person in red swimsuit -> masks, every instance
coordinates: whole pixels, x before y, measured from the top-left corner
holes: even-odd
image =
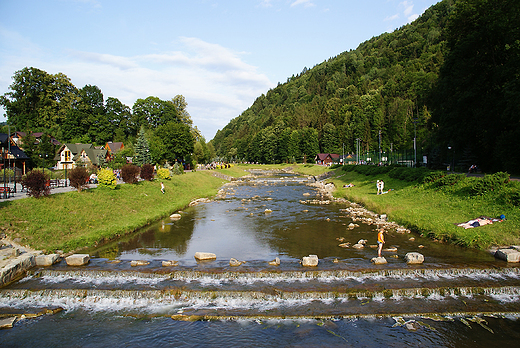
[[[378,252],[378,257],[381,257],[381,253],[384,242],[385,244],[384,235],[384,229],[380,228],[382,229],[377,230],[379,231],[377,236]]]

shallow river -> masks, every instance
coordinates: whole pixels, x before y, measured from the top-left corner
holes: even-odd
[[[68,267],[63,261],[51,267],[37,269],[29,276],[0,290],[0,315],[24,313],[27,317],[17,321],[12,329],[0,330],[0,346],[7,347],[208,346],[216,347],[315,346],[382,347],[392,346],[461,347],[516,346],[520,335],[520,268],[495,259],[490,254],[437,243],[416,234],[391,228],[386,236],[388,250],[383,252],[388,264],[376,266],[369,261],[376,255],[376,226],[354,218],[349,204],[324,204],[327,198],[312,186],[313,178],[302,178],[285,174],[258,176],[224,186],[219,199],[184,209],[179,220],[164,219],[132,235],[89,252],[93,259],[84,267]],[[403,258],[407,252],[420,252],[426,259],[422,265],[407,265]],[[318,267],[303,267],[299,261],[307,255],[318,255]],[[196,252],[216,253],[217,260],[200,262],[193,258]],[[41,313],[42,309],[52,309],[55,313],[30,318],[27,314]],[[178,266],[163,267],[161,261],[177,260]],[[148,265],[132,267],[131,260],[148,261]],[[230,258],[246,262],[237,267],[230,266]],[[351,248],[360,240],[367,240],[363,249]],[[279,257],[280,266],[268,264]],[[349,248],[339,247],[340,243],[350,243]]]

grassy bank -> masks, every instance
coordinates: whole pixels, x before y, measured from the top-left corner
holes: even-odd
[[[0,230],[12,238],[21,238],[22,243],[41,250],[52,251],[57,249],[67,251],[93,245],[103,240],[113,238],[133,231],[186,206],[192,199],[214,196],[224,180],[216,178],[209,173],[200,171],[172,177],[172,180],[164,180],[166,194],[161,194],[159,181],[120,185],[114,190],[97,188],[84,191],[55,194],[37,199],[30,198],[0,203]]]
[[[379,175],[364,175],[353,171],[347,172],[337,169],[338,176],[333,180],[337,188],[336,196],[363,204],[367,209],[380,213],[386,213],[390,219],[419,232],[440,240],[468,247],[485,249],[493,245],[520,245],[520,213],[517,207],[506,203],[496,194],[491,193],[482,195],[472,196],[465,194],[467,187],[462,184],[454,184],[440,189],[434,185],[413,183],[392,178],[385,174]],[[482,216],[496,217],[505,214],[507,220],[489,225],[467,229],[454,225]],[[385,181],[385,191],[393,189],[386,194],[377,195],[376,182],[377,178]],[[353,183],[355,187],[343,188],[342,185]],[[479,180],[476,178],[465,181]]]

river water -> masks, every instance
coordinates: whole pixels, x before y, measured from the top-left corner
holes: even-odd
[[[89,266],[69,267],[63,261],[53,266],[34,270],[31,275],[0,290],[0,315],[23,315],[11,329],[0,331],[0,346],[5,347],[209,346],[214,347],[316,346],[377,347],[399,346],[460,347],[516,346],[520,335],[520,267],[496,259],[488,253],[438,243],[387,224],[386,247],[396,248],[382,252],[389,263],[375,266],[370,260],[378,254],[375,249],[377,225],[352,213],[358,207],[345,203],[327,203],[327,197],[313,186],[314,178],[299,177],[285,173],[257,173],[253,177],[225,185],[216,200],[184,209],[181,220],[164,219],[133,234],[89,252],[92,258]],[[426,259],[422,265],[407,265],[403,258],[407,252],[420,252]],[[318,255],[318,267],[303,267],[299,261],[307,255]],[[216,261],[198,261],[193,257],[197,251],[216,253]],[[229,265],[231,258],[246,262],[237,267]],[[178,261],[177,266],[162,267],[162,261]],[[352,248],[360,240],[367,240],[364,249]],[[131,266],[131,260],[149,262],[142,266]],[[268,264],[279,257],[280,266]],[[339,247],[340,243],[350,243],[349,248]],[[49,314],[32,316],[46,310]]]

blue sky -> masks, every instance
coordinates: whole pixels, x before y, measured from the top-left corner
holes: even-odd
[[[180,93],[185,97],[192,120],[208,141],[232,119],[238,116],[253,103],[256,98],[289,77],[350,49],[355,49],[362,42],[386,32],[391,32],[415,19],[438,0],[172,0],[45,0],[0,0],[0,95],[8,92],[14,73],[25,67],[35,67],[52,74],[60,72],[68,76],[78,89],[88,84],[98,86],[106,98],[115,97],[130,107],[139,98],[154,96],[167,101]],[[5,111],[0,108],[0,122],[5,120]]]

